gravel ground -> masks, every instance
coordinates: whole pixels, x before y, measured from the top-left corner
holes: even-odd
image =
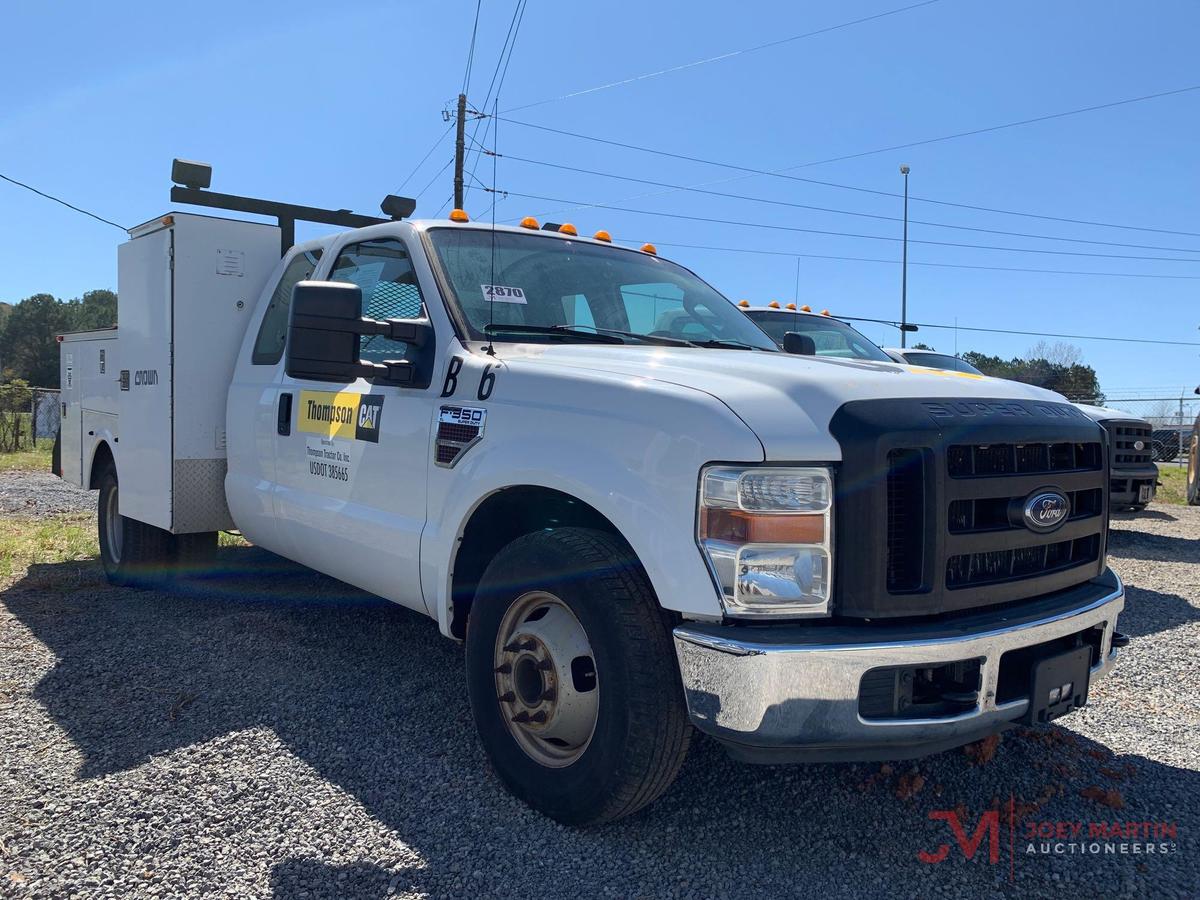
[[[80,512],[94,512],[97,504],[97,492],[84,491],[47,472],[37,471],[0,471],[0,514],[9,515],[41,516]]]
[[[94,563],[36,565],[0,593],[0,894],[24,897],[71,896],[385,897],[390,896],[860,896],[1195,896],[1200,885],[1196,835],[1200,820],[1200,688],[1200,508],[1156,507],[1115,523],[1111,561],[1130,589],[1122,627],[1134,638],[1113,676],[1093,689],[1092,706],[1045,730],[1008,732],[992,756],[954,751],[914,763],[767,768],[732,764],[711,741],[697,740],[679,781],[659,803],[630,820],[590,832],[561,827],[530,811],[501,790],[476,742],[465,694],[462,653],[428,621],[252,548],[224,549],[218,575],[168,594],[111,589]],[[1027,855],[1021,837],[1029,822],[1174,822],[1165,854]],[[969,862],[932,811],[958,809],[970,834],[984,809],[1002,809],[999,864],[989,863],[987,841]],[[93,501],[40,478],[34,490],[0,483],[0,498],[36,513],[85,508]],[[923,864],[916,854],[950,844],[945,863]],[[1009,798],[1016,808],[1016,854],[1010,865]]]

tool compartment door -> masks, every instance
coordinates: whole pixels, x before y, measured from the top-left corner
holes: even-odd
[[[173,393],[171,368],[173,341],[171,256],[174,230],[164,228],[121,244],[118,251],[118,320],[120,324],[120,360],[118,406],[122,440],[116,450],[121,515],[168,530],[172,523],[172,429]]]

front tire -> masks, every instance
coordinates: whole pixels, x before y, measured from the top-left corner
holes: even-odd
[[[466,655],[469,697],[481,742],[501,780],[514,795],[552,818],[569,825],[594,825],[628,816],[660,796],[671,785],[685,757],[691,736],[668,619],[659,606],[644,572],[625,543],[606,532],[572,527],[526,534],[500,550],[483,575],[468,619]]]
[[[119,509],[119,489],[115,468],[110,465],[101,474],[99,480],[98,531],[101,561],[108,580],[114,584],[126,586],[147,586],[162,580],[172,569],[174,557],[170,533],[161,529],[121,515]]]

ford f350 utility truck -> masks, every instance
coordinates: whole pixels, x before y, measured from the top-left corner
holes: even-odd
[[[964,744],[1018,723],[1045,723],[1081,705],[1115,660],[1124,588],[1106,565],[1107,446],[1103,429],[1053,394],[1011,382],[924,374],[885,360],[784,353],[721,294],[679,264],[572,228],[487,227],[455,211],[449,221],[387,221],[292,245],[275,225],[173,212],[133,229],[119,253],[119,328],[63,338],[63,477],[98,490],[102,564],[115,582],[167,580],[180,557],[203,558],[219,529],[239,529],[252,543],[433,617],[445,635],[465,642],[468,694],[481,741],[502,781],[521,799],[565,823],[598,823],[635,812],[670,786],[696,728],[716,738],[737,758],[758,762],[908,758]],[[186,188],[186,202],[205,203],[205,190]]]

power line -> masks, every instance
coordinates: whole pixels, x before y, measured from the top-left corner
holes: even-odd
[[[434,143],[410,173],[396,190],[395,193],[399,193],[417,173],[454,127],[454,123],[452,121],[445,131],[436,139]]]
[[[923,262],[916,262],[910,259],[908,264],[929,267],[1045,274],[1139,278],[1181,280],[1200,280],[1200,276],[1067,270]],[[900,265],[900,260],[803,253],[795,252],[667,242],[655,240],[657,246],[725,252],[826,260],[864,262]],[[634,246],[641,246],[646,241],[617,241]]]
[[[476,8],[469,47],[464,77],[463,86],[461,93],[466,94],[468,93],[473,65],[476,43],[476,39],[482,3],[482,0],[477,0]]]
[[[1200,342],[1188,342],[1114,336],[1083,335],[975,327],[967,326],[909,322],[921,328],[925,328],[1023,336],[1048,337],[1076,340],[1088,340],[1123,343],[1134,343],[1173,346],[1200,347]],[[868,322],[898,327],[897,323],[890,320],[837,315],[833,318],[849,321]]]
[[[419,200],[437,180],[454,162],[454,158],[452,157],[444,166],[435,173],[435,174],[420,192],[414,198],[414,200]]]
[[[634,83],[759,51],[895,15],[934,4],[940,0],[925,0],[918,3],[827,27],[745,48],[639,75],[554,97],[514,107],[505,112],[517,111],[595,93],[616,87]]]
[[[654,180],[570,166],[508,154],[503,154],[504,159],[582,174],[591,175],[719,197],[849,216],[896,222],[903,221],[901,217],[847,210],[725,192],[715,191],[672,184]],[[910,218],[908,222],[912,224],[990,234],[1106,246],[1188,253],[1200,253],[1200,248],[1169,247],[1094,240],[993,229]]]
[[[896,242],[902,241],[897,237],[844,232],[822,229],[815,229],[761,222],[751,222],[639,209],[606,204],[590,204],[590,208],[599,208],[628,213],[709,223],[771,230],[845,237],[856,239]],[[1093,253],[1081,251],[1058,250],[987,245],[958,242],[915,240],[910,238],[908,242],[913,244],[1048,255],[1080,256],[1084,257],[1191,263],[1200,263],[1200,259],[1122,254]],[[507,196],[571,204],[571,200],[509,191],[502,191]]]
[[[523,18],[527,0],[517,0],[485,97],[480,109],[485,111],[493,96],[493,90],[497,97],[506,77],[509,65]],[[492,118],[481,112],[477,116],[470,138],[471,142],[482,149],[493,123]],[[473,180],[480,160],[481,153],[477,150],[470,174]],[[484,129],[481,141],[475,141],[482,122]]]
[[[57,197],[44,192],[32,186],[2,174],[0,174],[0,179],[32,192],[42,197],[62,205],[68,208],[126,232],[129,230],[114,222],[80,207],[74,205]]]
[[[822,164],[834,160],[821,160],[775,170],[757,168],[653,148],[499,116],[512,124],[549,133],[640,152],[743,172],[748,176],[767,176],[833,188],[896,198],[903,196],[897,193],[786,174],[793,169]],[[913,201],[966,209],[1082,225],[1169,234],[1181,236],[1200,237],[1200,233],[1055,216],[921,197],[909,197]],[[1138,98],[1134,98],[983,129],[930,139],[903,146],[913,146],[1040,121],[1196,90],[1200,87],[1194,86]],[[691,185],[694,189],[739,179],[725,179]],[[852,155],[857,157],[900,147],[894,147]]]

